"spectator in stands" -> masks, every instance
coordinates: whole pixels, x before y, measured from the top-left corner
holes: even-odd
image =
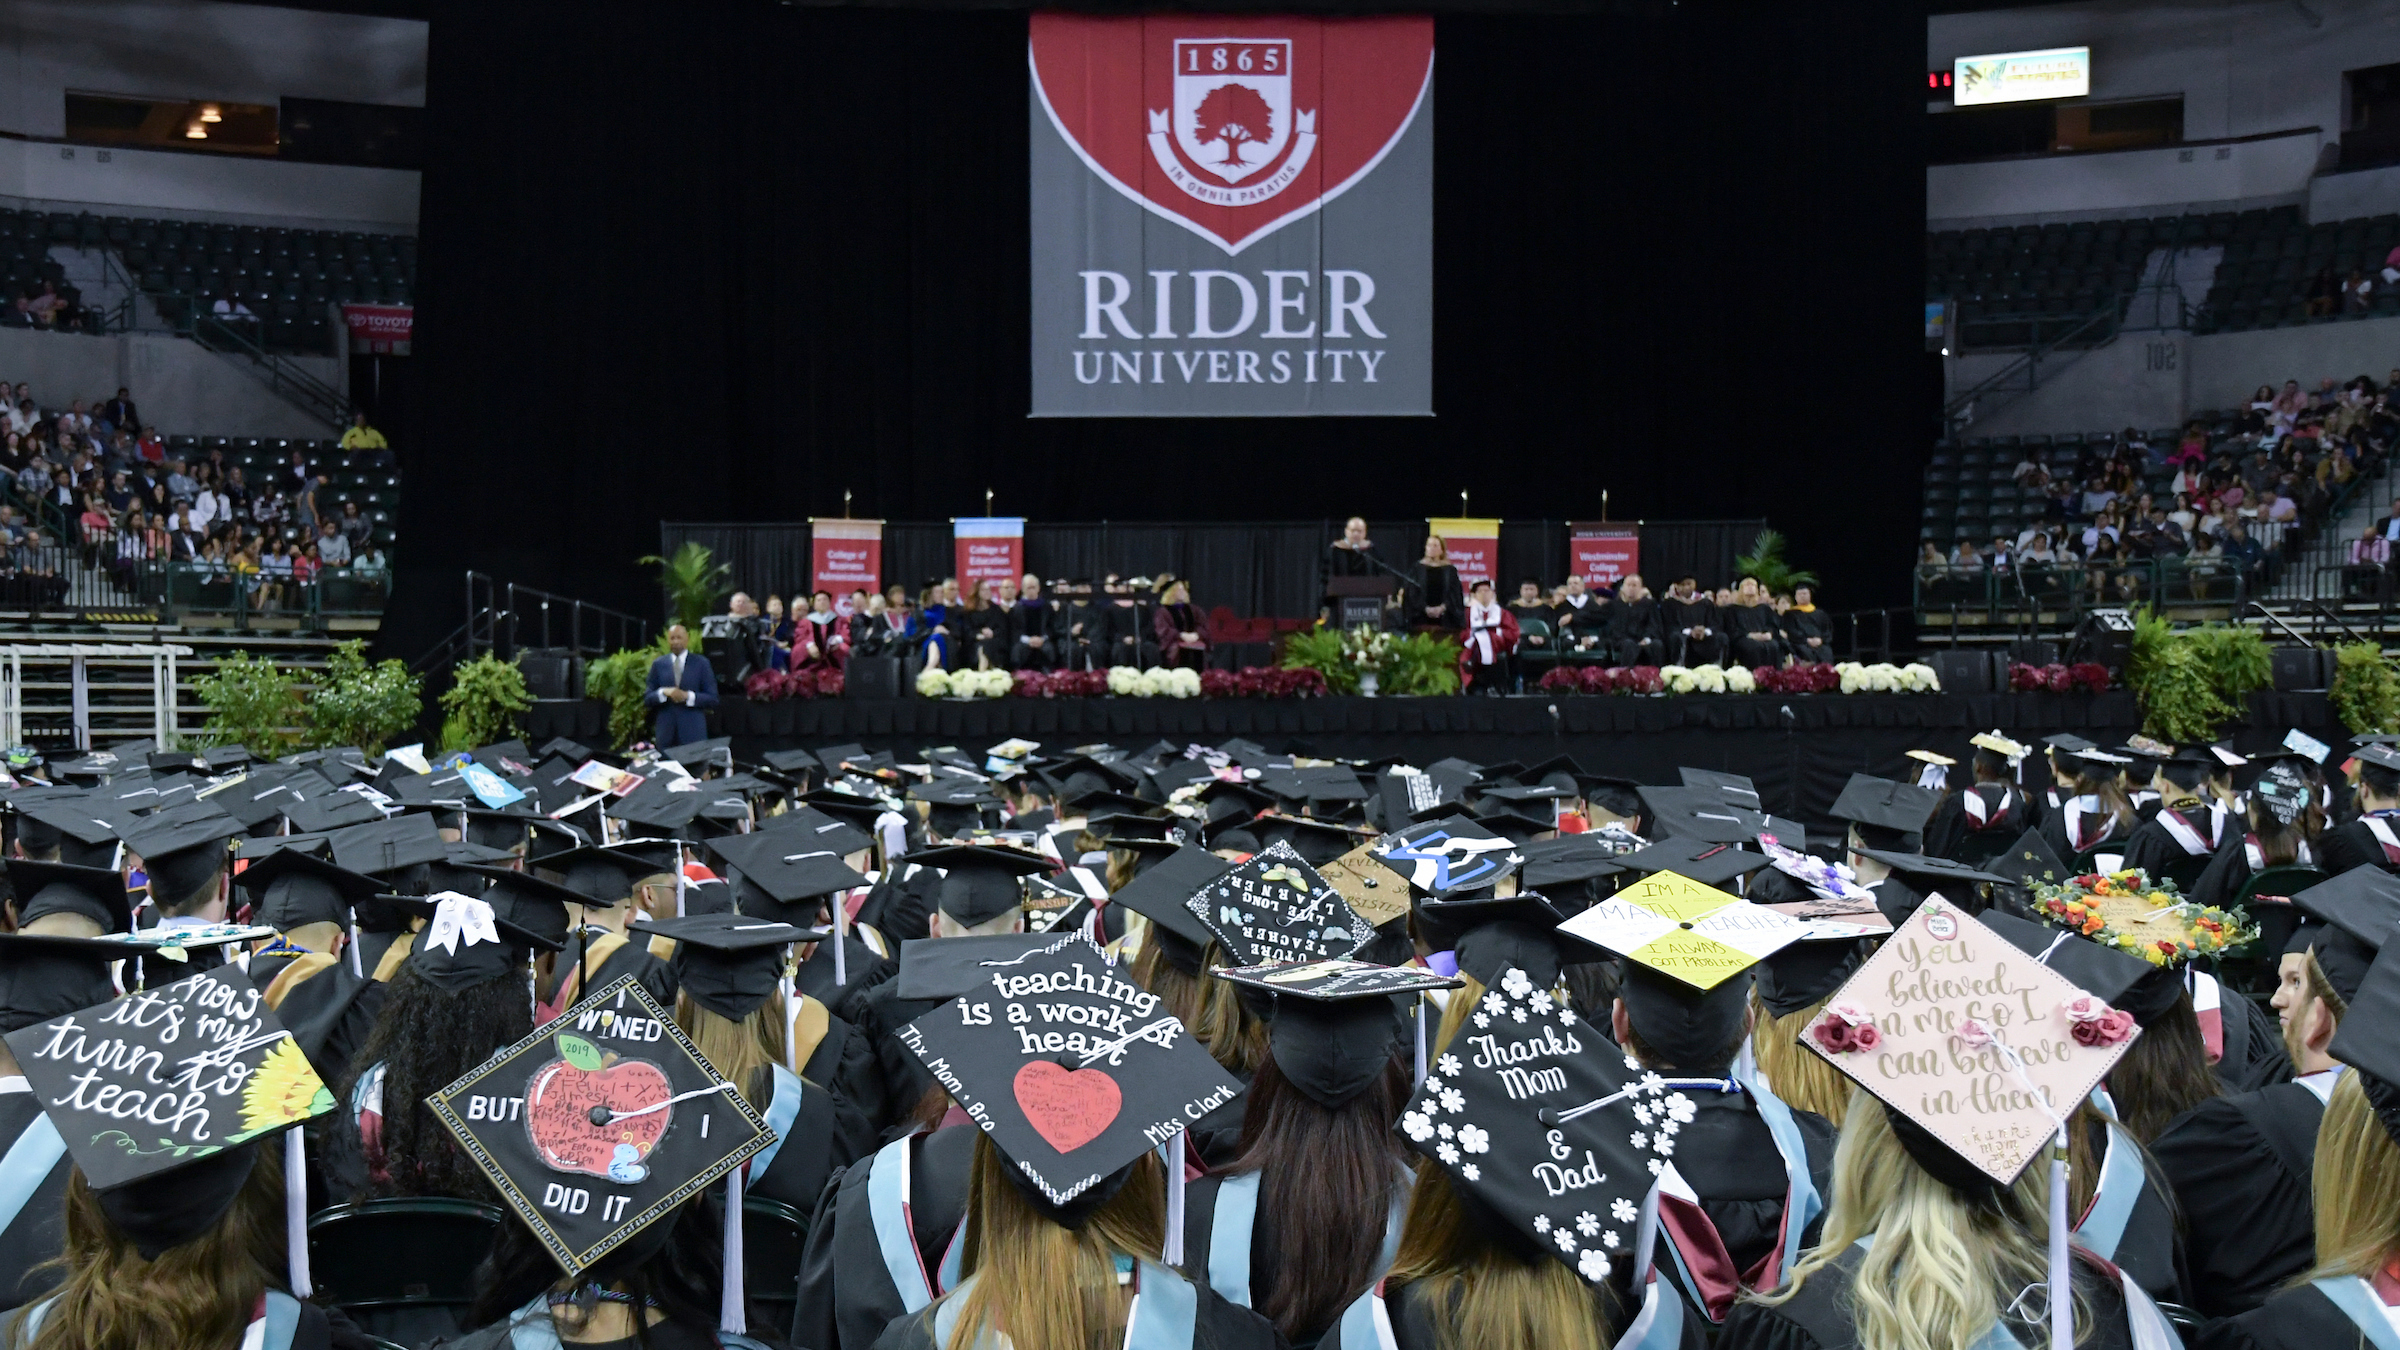
[[[68,437],[79,437],[90,433],[91,419],[83,399],[72,400],[68,410],[59,414],[54,420],[54,425],[64,444]]]
[[[17,515],[15,507],[10,504],[0,504],[0,548],[12,549],[23,541],[24,527]]]
[[[296,494],[307,486],[316,476],[303,448],[294,447],[289,461],[281,470],[277,486],[286,494]]]
[[[2350,544],[2348,554],[2348,562],[2353,569],[2372,569],[2379,570],[2388,566],[2392,557],[2392,543],[2376,522],[2370,522],[2363,529],[2360,537]]]
[[[2306,309],[2310,318],[2335,314],[2341,302],[2341,281],[2331,264],[2319,268],[2311,277],[2306,292]]]
[[[232,508],[228,496],[212,483],[203,483],[200,491],[193,500],[191,506],[191,518],[194,525],[203,535],[213,535],[230,526],[232,519]]]
[[[236,466],[226,472],[219,489],[225,498],[228,509],[228,517],[234,519],[248,519],[251,503],[251,491],[245,480],[243,468]]]
[[[280,527],[288,517],[288,509],[283,497],[271,481],[257,489],[252,496],[251,514],[253,522],[260,527]]]
[[[28,311],[38,326],[51,327],[57,322],[66,303],[50,281],[44,280],[27,306]]]
[[[366,412],[360,409],[354,415],[352,425],[341,435],[340,446],[352,467],[390,468],[393,460],[388,441],[380,431],[370,426]]]
[[[2374,283],[2368,279],[2361,269],[2353,268],[2341,288],[2342,308],[2345,313],[2362,315],[2368,312]]]
[[[2080,514],[2087,517],[2095,517],[2105,510],[2116,498],[2117,492],[2108,486],[2103,476],[2095,475],[2088,481],[2080,502]]]
[[[372,537],[374,523],[361,513],[357,502],[345,500],[342,505],[338,528],[350,545],[353,553],[363,547]]]
[[[139,591],[142,568],[153,555],[148,518],[140,508],[136,507],[125,514],[122,525],[115,535],[115,575],[119,589],[129,593]]]
[[[15,405],[8,412],[8,429],[22,436],[30,436],[41,420],[35,405],[29,396],[20,394]]]
[[[306,588],[315,583],[323,565],[317,548],[313,543],[305,545],[294,541],[288,548],[290,568],[294,584],[293,602],[296,608],[302,604],[307,593]]]
[[[152,464],[163,464],[166,456],[166,447],[164,438],[155,428],[146,426],[136,444],[136,450],[139,458]]]
[[[2265,555],[2258,541],[2252,538],[2244,521],[2237,515],[2227,521],[2222,545],[2228,563],[2232,569],[2254,586],[2264,579],[2261,574]]]
[[[140,425],[137,408],[128,388],[120,387],[113,398],[103,405],[102,416],[116,430],[129,432]]]
[[[4,310],[0,310],[0,326],[15,328],[31,328],[36,326],[31,307],[31,297],[21,293],[12,299]]]
[[[38,500],[48,489],[50,470],[46,459],[36,456],[28,459],[15,476],[15,486],[19,495],[29,500]]]
[[[292,498],[292,521],[300,527],[303,538],[313,538],[317,530],[319,515],[317,504],[319,489],[328,485],[329,481],[324,475],[313,475],[303,483],[301,490]]]
[[[169,463],[165,484],[170,500],[188,502],[197,496],[199,489],[198,481],[190,476],[183,461],[176,460]]]
[[[78,517],[77,525],[82,547],[83,564],[88,571],[98,569],[113,551],[114,520],[104,500],[95,492],[85,493],[83,513]]]
[[[206,539],[205,533],[197,528],[191,520],[189,505],[175,508],[169,532],[169,557],[176,561],[189,561],[197,558]]]
[[[2094,603],[2104,603],[2112,586],[2121,598],[2132,601],[2139,593],[2138,569],[2128,565],[2130,560],[2122,544],[2113,534],[2103,534],[2084,551],[2087,575]],[[2093,537],[2087,530],[2087,541]]]
[[[132,506],[136,498],[127,470],[119,470],[112,474],[103,494],[103,499],[113,519],[121,518],[124,512]]]
[[[2122,531],[2116,512],[2112,508],[2102,510],[2095,515],[2092,522],[2081,534],[2081,551],[2088,558],[2095,557],[2104,542],[2109,545],[2119,545],[2122,541]]]
[[[2031,447],[2021,450],[2021,457],[2012,474],[2013,481],[2020,487],[2032,485],[2036,480],[2045,476],[2045,470]]]
[[[1921,542],[1917,568],[1917,577],[1921,587],[1930,588],[1940,585],[1947,577],[1949,562],[1937,544],[1930,539]]]
[[[271,546],[260,546],[257,555],[259,571],[256,603],[263,609],[280,609],[290,600],[290,589],[293,578],[293,568],[289,554],[283,549]]]
[[[1985,562],[1972,539],[1960,539],[1949,561],[1949,589],[1961,599],[1980,596],[1985,584]]]
[[[78,502],[69,471],[55,468],[52,472],[50,485],[43,493],[42,499],[44,506],[61,518],[70,518],[75,512]]]

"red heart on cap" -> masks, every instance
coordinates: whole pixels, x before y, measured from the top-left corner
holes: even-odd
[[[1013,1090],[1017,1102],[1036,1131],[1059,1153],[1070,1153],[1099,1137],[1117,1117],[1123,1103],[1119,1086],[1105,1073],[1096,1069],[1070,1070],[1052,1061],[1038,1060],[1025,1064],[1014,1077]]]

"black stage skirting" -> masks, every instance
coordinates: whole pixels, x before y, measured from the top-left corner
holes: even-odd
[[[789,700],[762,704],[728,697],[711,717],[712,734],[731,734],[737,758],[753,759],[764,751],[851,743],[903,753],[950,745],[975,753],[1014,736],[1040,742],[1049,750],[1103,740],[1136,750],[1157,741],[1212,743],[1239,736],[1274,750],[1357,758],[1402,755],[1419,765],[1452,755],[1480,763],[1534,763],[1564,752],[1590,772],[1608,772],[1650,783],[1673,783],[1678,765],[1740,773],[1754,780],[1769,808],[1817,827],[1851,772],[1905,779],[1914,772],[1906,751],[1925,748],[1965,760],[1974,733],[1996,728],[2024,742],[2062,730],[2117,741],[2140,731],[2140,713],[2131,693],[2096,695],[1990,694],[1614,697],[1207,699]],[[2267,748],[2293,726],[2332,743],[2346,736],[2323,693],[2251,694],[2248,718],[2226,730],[2244,753]],[[566,735],[595,744],[605,735],[605,703],[541,702],[525,718],[529,739]]]

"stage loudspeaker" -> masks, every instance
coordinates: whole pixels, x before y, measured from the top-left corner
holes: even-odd
[[[2129,658],[2131,640],[2135,626],[2132,616],[2125,609],[2102,609],[2093,611],[2077,628],[2069,644],[2067,658],[2069,664],[2088,662],[2100,664],[2120,679]]]
[[[2279,647],[2272,650],[2273,689],[2280,692],[2323,689],[2328,687],[2326,663],[2329,654],[2312,647]]]
[[[1934,653],[1928,663],[1933,667],[1940,682],[1941,691],[1947,693],[1987,693],[1992,691],[1992,653],[1979,649],[1942,651]]]
[[[574,698],[572,652],[564,648],[524,648],[518,654],[517,663],[523,675],[528,695],[535,700],[564,700]]]
[[[844,697],[854,699],[892,699],[900,696],[902,658],[853,656],[844,668]]]
[[[2060,662],[2057,644],[2045,640],[2025,638],[2011,642],[2007,659],[2012,662],[2041,667]]]

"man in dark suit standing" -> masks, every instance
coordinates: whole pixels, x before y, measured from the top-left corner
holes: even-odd
[[[668,630],[669,653],[655,659],[649,671],[645,700],[656,709],[653,742],[662,749],[707,738],[704,709],[717,706],[718,696],[713,670],[705,656],[689,650],[689,636],[685,627],[677,623]]]

